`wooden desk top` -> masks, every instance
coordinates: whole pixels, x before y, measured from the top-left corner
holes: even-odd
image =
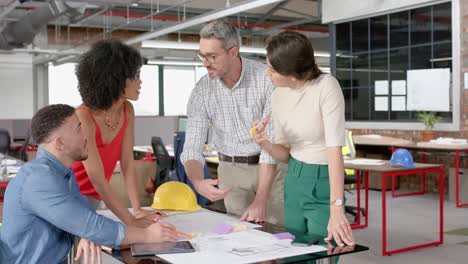
[[[417,148],[428,149],[448,150],[453,150],[451,151],[460,150],[468,150],[468,144],[440,144],[428,142],[418,142],[416,145]]]
[[[408,147],[412,147],[416,146],[416,143],[410,140],[409,140],[398,138],[384,136],[372,135],[357,135],[353,136],[353,141],[355,145],[361,145],[382,146],[389,146]]]
[[[416,163],[415,164],[415,168],[408,168],[400,166],[394,165],[387,161],[382,165],[376,165],[358,164],[354,164],[353,165],[352,160],[345,160],[344,163],[344,167],[347,169],[352,169],[369,171],[384,172],[395,172],[406,171],[416,169],[423,169],[436,168],[443,167],[443,165],[439,164]]]

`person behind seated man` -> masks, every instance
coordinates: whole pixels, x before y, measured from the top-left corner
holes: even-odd
[[[80,122],[73,107],[67,105],[59,104],[46,106],[38,111],[32,119],[31,132],[39,147],[36,159],[23,165],[15,178],[10,182],[5,194],[5,201],[3,211],[3,224],[0,236],[0,263],[62,263],[69,252],[75,236],[82,238],[78,246],[78,256],[85,254],[85,260],[89,260],[89,253],[91,253],[91,261],[100,263],[100,250],[94,243],[111,247],[117,247],[122,244],[145,242],[177,241],[177,236],[173,226],[162,223],[155,223],[145,228],[125,225],[98,214],[84,199],[80,194],[71,166],[74,161],[87,159],[87,142],[82,131]],[[89,244],[84,239],[95,242]]]

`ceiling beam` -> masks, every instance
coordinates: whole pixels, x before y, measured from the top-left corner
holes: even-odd
[[[309,14],[308,14],[294,10],[283,7],[283,8],[280,9],[294,14],[300,15],[304,17],[314,17],[312,16]]]
[[[264,34],[268,33],[285,28],[293,26],[295,26],[310,23],[317,21],[321,21],[319,17],[309,17],[311,18],[307,18],[290,22],[277,25],[273,26],[269,28],[261,29],[252,29],[251,32],[256,34],[260,33]]]
[[[174,25],[166,27],[156,31],[143,34],[133,38],[128,39],[125,43],[130,45],[146,40],[155,38],[174,32],[187,28],[191,27],[214,20],[232,15],[252,9],[260,7],[266,5],[284,1],[285,0],[253,0],[247,1],[247,0],[223,9],[217,10],[200,15],[187,20],[181,23]]]
[[[0,13],[0,21],[6,16],[13,10],[18,6],[22,4],[21,3],[19,0],[12,0],[14,1],[4,7],[4,9],[2,13]]]
[[[258,19],[255,23],[256,24],[261,24],[263,23],[271,16],[277,11],[280,9],[289,2],[289,0],[278,3],[275,7],[274,7],[267,12],[264,16]]]

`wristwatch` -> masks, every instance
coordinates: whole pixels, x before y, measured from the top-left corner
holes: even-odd
[[[338,206],[343,206],[343,200],[341,199],[337,199],[330,202],[332,203],[329,204],[333,205]]]

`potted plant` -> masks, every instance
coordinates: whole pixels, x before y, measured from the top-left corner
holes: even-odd
[[[442,117],[437,115],[433,112],[428,111],[426,112],[422,111],[424,112],[420,112],[417,114],[417,118],[424,123],[425,127],[425,131],[422,132],[423,137],[423,141],[429,141],[433,139],[435,139],[435,133],[432,129],[436,123],[441,121]]]

